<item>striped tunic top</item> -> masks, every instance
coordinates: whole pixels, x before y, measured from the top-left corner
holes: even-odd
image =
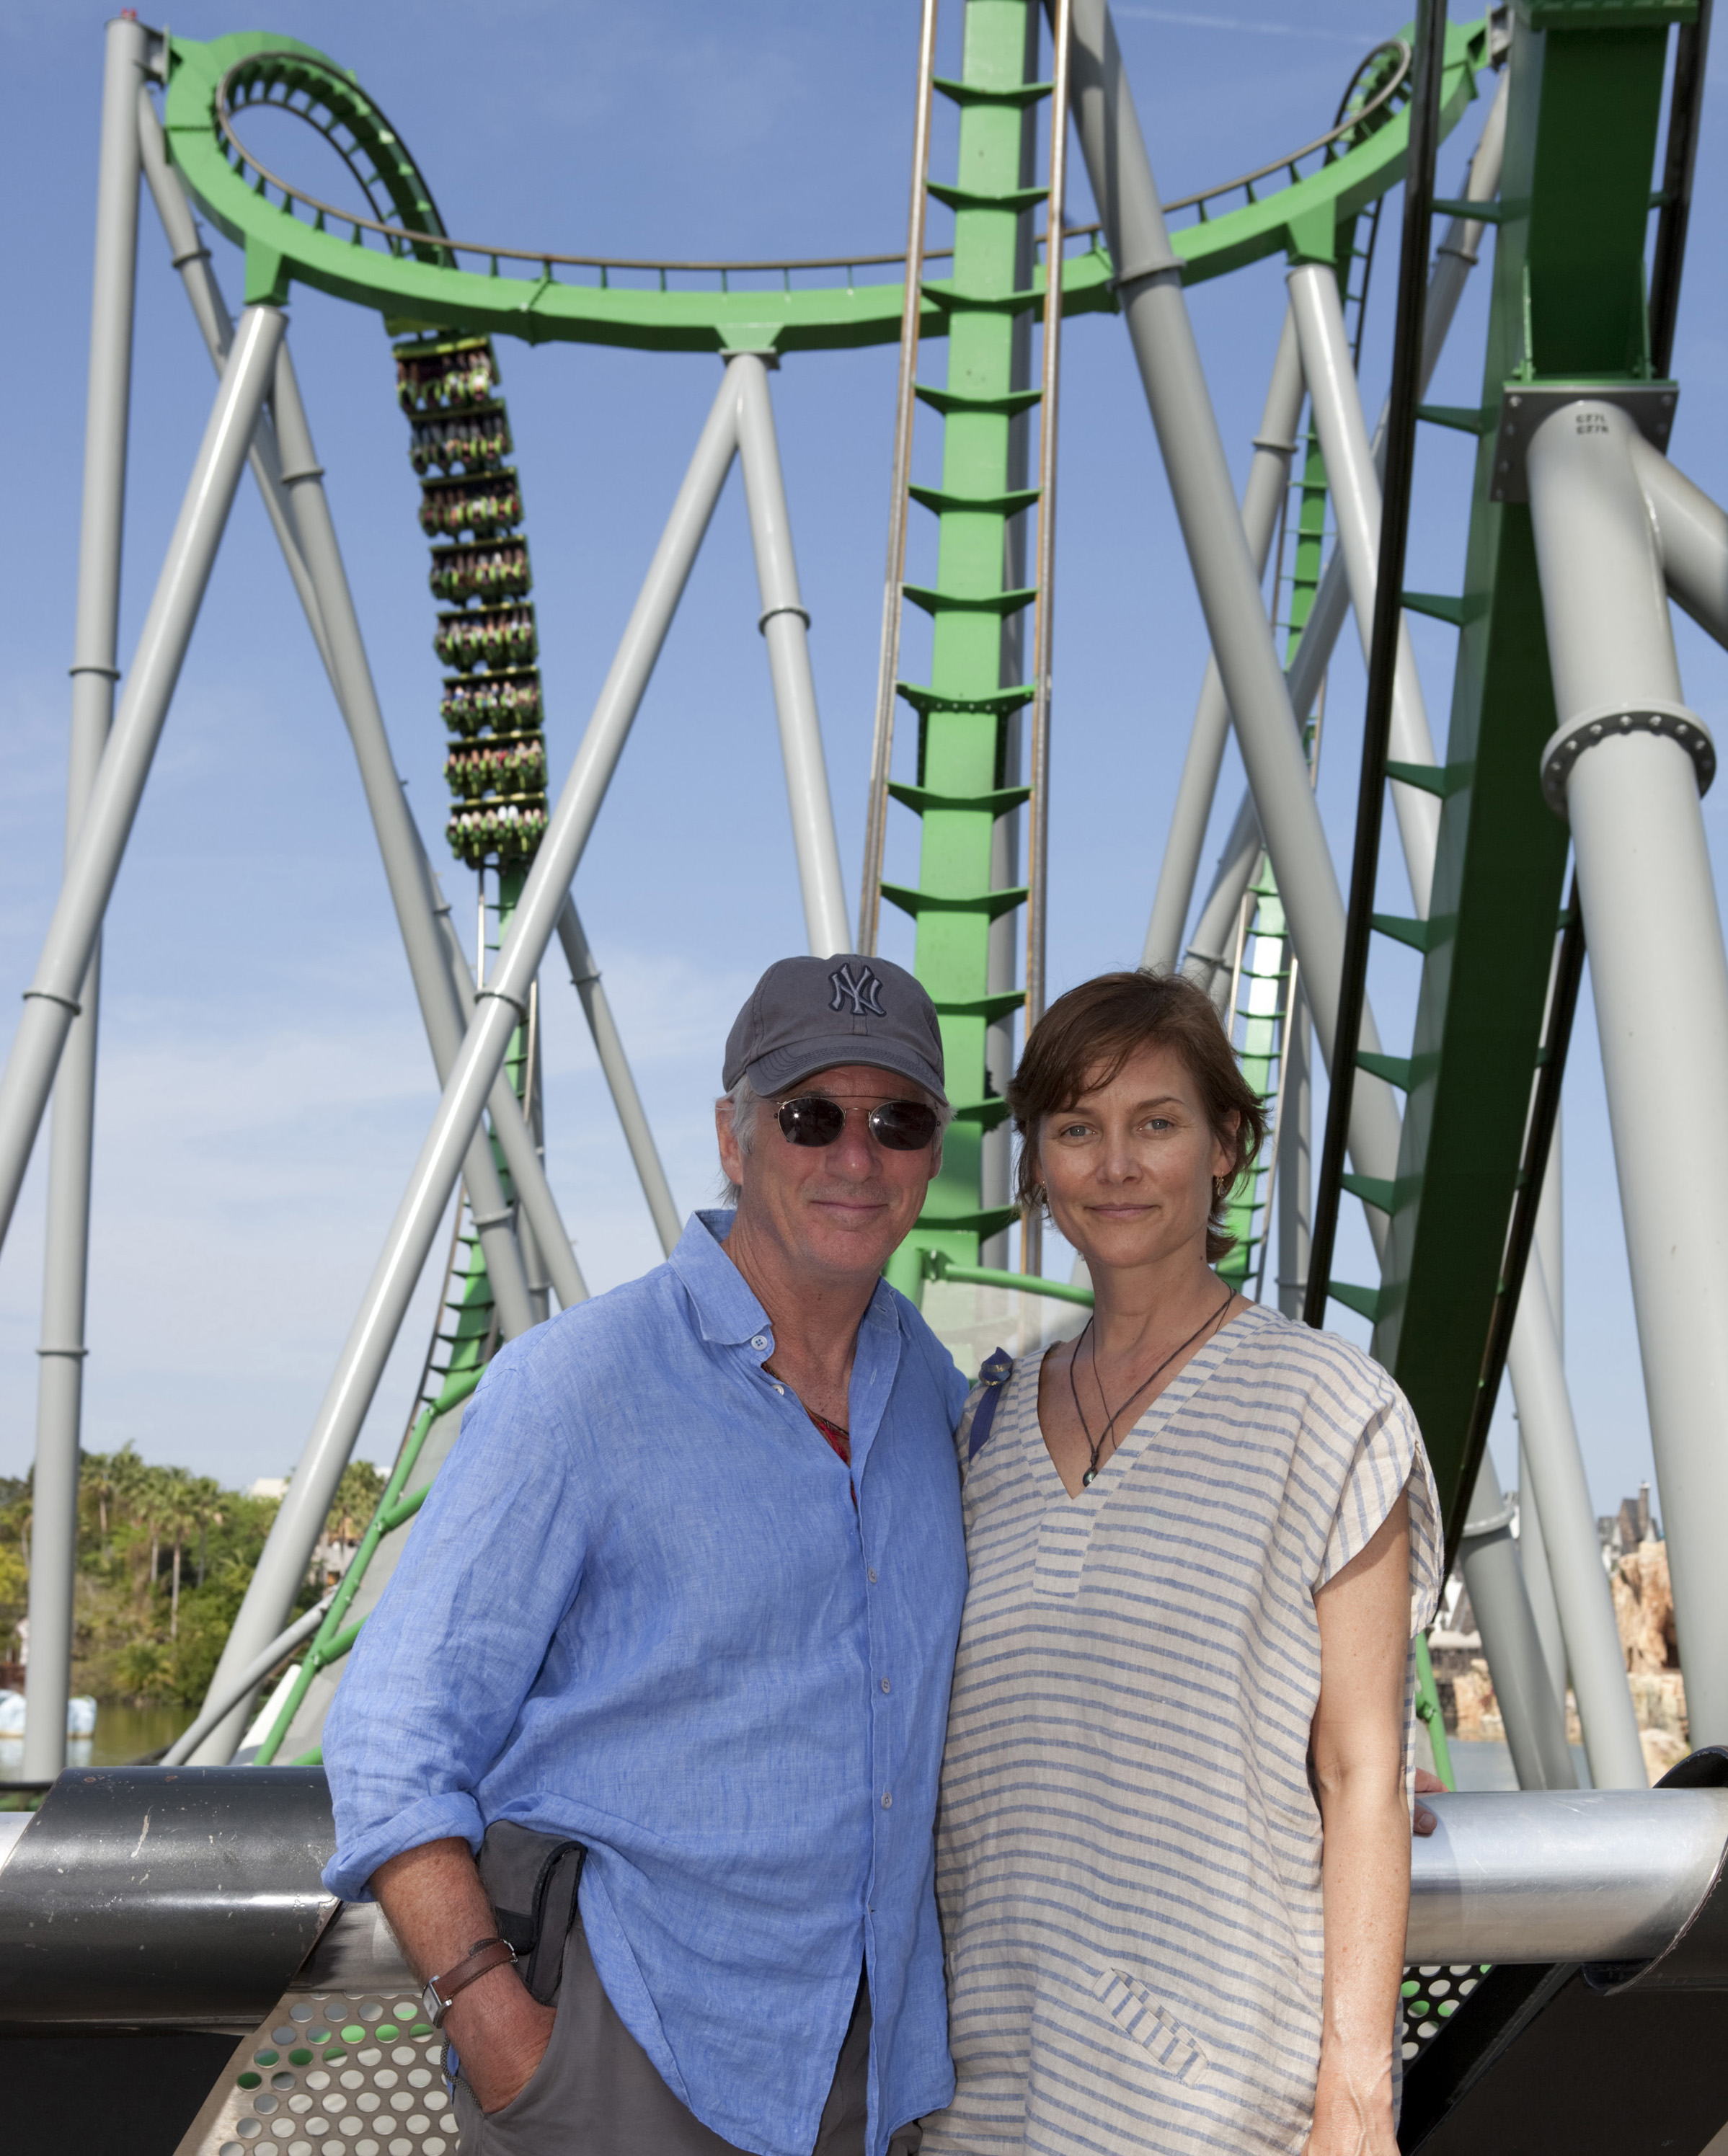
[[[1311,2123],[1323,2007],[1322,1829],[1305,1763],[1320,1681],[1314,1593],[1369,1542],[1407,1486],[1410,1491],[1412,1632],[1429,1622],[1441,1581],[1438,1504],[1413,1415],[1388,1374],[1355,1348],[1254,1305],[1220,1331],[1149,1406],[1087,1491],[1071,1499],[1050,1460],[1036,1416],[1041,1353],[1022,1358],[1000,1399],[987,1444],[965,1465],[975,1392],[959,1428],[970,1582],[954,1680],[938,1827],[937,1884],[945,1948],[957,2092],[949,2109],[924,2121],[923,2156],[1300,2151]]]

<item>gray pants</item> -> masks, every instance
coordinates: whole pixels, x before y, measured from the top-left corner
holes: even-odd
[[[579,1921],[566,1942],[553,2030],[546,2053],[523,2090],[498,2112],[484,2114],[464,2077],[456,2078],[455,2100],[461,2156],[741,2156],[741,2152],[699,2122],[675,2096],[614,2009],[598,1978]],[[812,2150],[812,2156],[865,2156],[870,2015],[867,1989],[861,1981]],[[917,2156],[922,2130],[915,2122],[894,2134],[888,2156]]]

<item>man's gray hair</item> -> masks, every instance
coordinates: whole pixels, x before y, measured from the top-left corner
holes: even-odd
[[[724,1097],[729,1104],[732,1127],[741,1152],[747,1155],[752,1151],[761,1108],[774,1097],[758,1092],[746,1073]],[[903,1081],[909,1095],[919,1097],[937,1110],[939,1140],[954,1117],[952,1106],[933,1101],[926,1088],[909,1080]],[[723,1207],[736,1208],[742,1197],[742,1188],[722,1173],[720,1196]]]

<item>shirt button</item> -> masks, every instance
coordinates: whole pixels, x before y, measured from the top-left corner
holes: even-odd
[[[885,1676],[880,1680],[880,1687],[882,1693],[887,1694],[890,1692],[891,1689],[890,1681]]]
[[[882,1799],[882,1804],[883,1809],[891,1808],[892,1801],[892,1794],[887,1792],[884,1792]]]
[[[750,1345],[752,1348],[759,1351],[766,1349],[769,1343],[766,1335],[759,1334],[751,1337]]]
[[[870,1584],[877,1584],[878,1576],[876,1568],[872,1567],[867,1569],[867,1578]]]

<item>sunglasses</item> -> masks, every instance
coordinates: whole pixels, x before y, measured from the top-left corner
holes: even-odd
[[[776,1110],[776,1118],[785,1138],[795,1146],[817,1148],[831,1146],[842,1136],[849,1114],[860,1112],[825,1096],[805,1096],[784,1101]],[[868,1111],[867,1121],[872,1136],[887,1150],[913,1152],[928,1147],[938,1135],[939,1118],[936,1110],[913,1099],[886,1101]]]

